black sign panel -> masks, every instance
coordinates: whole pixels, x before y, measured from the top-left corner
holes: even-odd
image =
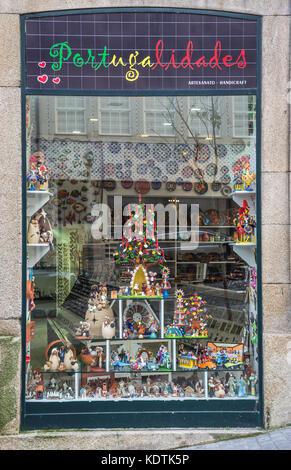
[[[151,11],[153,12],[133,12],[78,14],[30,18],[26,20],[26,87],[30,89],[81,90],[187,90],[242,89],[257,88],[257,20],[201,14]]]

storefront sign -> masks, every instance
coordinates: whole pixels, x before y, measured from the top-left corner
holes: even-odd
[[[257,85],[257,22],[240,18],[198,14],[150,12],[123,12],[119,13],[97,13],[93,14],[50,16],[26,20],[26,86],[31,89],[126,90],[188,90],[241,89],[254,89]]]

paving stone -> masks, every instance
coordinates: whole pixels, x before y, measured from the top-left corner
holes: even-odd
[[[276,444],[272,444],[268,443],[269,444],[263,444],[258,448],[261,450],[278,450],[276,446],[274,445]]]
[[[221,441],[209,444],[186,448],[186,449],[201,450],[291,450],[291,426],[283,429],[278,429],[274,431],[264,433],[256,436],[229,440]]]
[[[275,442],[276,447],[280,450],[291,450],[291,444],[290,444],[287,442],[283,443]]]

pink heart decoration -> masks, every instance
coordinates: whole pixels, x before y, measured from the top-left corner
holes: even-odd
[[[58,77],[54,78],[53,78],[52,82],[53,80],[53,83],[58,84],[60,83],[60,78]]]
[[[43,76],[38,76],[37,79],[39,82],[43,83],[43,84],[47,82],[48,78],[48,76],[46,75],[41,75]]]
[[[46,63],[44,60],[43,62],[39,62],[38,65],[38,66],[42,68],[46,67]]]

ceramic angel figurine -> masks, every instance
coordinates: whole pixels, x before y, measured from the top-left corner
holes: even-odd
[[[70,348],[68,348],[64,355],[64,366],[65,370],[72,370],[77,371],[78,369],[78,363],[75,358],[74,355],[73,350]]]
[[[57,348],[53,348],[50,355],[49,360],[45,363],[44,368],[45,371],[49,371],[48,370],[52,371],[56,371],[58,370],[60,365],[60,361],[59,352]]]

